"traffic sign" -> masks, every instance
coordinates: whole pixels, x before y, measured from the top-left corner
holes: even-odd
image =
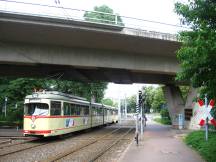
[[[215,126],[216,128],[216,121],[213,117],[210,112],[211,112],[211,111],[214,106],[215,102],[214,100],[210,100],[209,105],[206,106],[208,107],[205,106],[204,101],[200,99],[199,101],[198,99],[198,103],[199,107],[194,113],[195,119],[196,117],[199,121],[199,125],[202,126],[203,126],[207,123],[206,122],[207,117],[210,125],[211,124]]]

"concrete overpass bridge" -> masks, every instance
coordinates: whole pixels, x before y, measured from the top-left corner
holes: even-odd
[[[99,24],[54,18],[25,15],[4,12],[0,12],[0,75],[5,76],[14,75],[12,76],[41,77],[49,78],[58,76],[62,79],[75,80],[89,82],[98,80],[119,83],[146,83],[165,84],[164,91],[170,109],[170,113],[175,126],[177,124],[176,115],[180,113],[184,113],[185,105],[182,99],[179,89],[175,85],[176,83],[174,77],[179,69],[179,65],[176,56],[176,52],[182,44],[176,40],[174,35],[155,32],[146,31],[103,24]],[[191,91],[186,105],[192,101],[192,97],[195,93]]]
[[[150,32],[124,28],[116,26],[102,25],[98,25],[90,23],[62,20],[56,19],[6,13],[0,13],[0,29],[1,33],[0,37],[1,55],[0,61],[2,69],[0,73],[8,75],[12,72],[13,74],[22,75],[31,74],[44,77],[52,75],[56,73],[61,73],[64,79],[69,79],[85,81],[92,81],[97,80],[110,81],[118,83],[131,83],[135,82],[158,83],[174,83],[174,78],[175,74],[179,69],[178,63],[175,52],[180,46],[180,42],[176,41],[173,35],[167,34]],[[6,65],[10,63],[10,68]],[[15,65],[13,68],[11,64]]]

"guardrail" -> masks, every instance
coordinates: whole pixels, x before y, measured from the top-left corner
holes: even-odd
[[[70,20],[74,20],[81,21],[98,23],[103,24],[108,24],[114,26],[121,26],[125,28],[130,28],[140,30],[168,33],[171,34],[175,34],[179,31],[184,30],[189,30],[189,28],[183,26],[170,24],[159,22],[147,20],[125,16],[120,15],[94,11],[90,11],[86,10],[70,8],[61,6],[61,5],[59,0],[55,0],[54,5],[44,4],[38,4],[34,3],[17,1],[13,0],[0,0],[0,12],[5,12],[16,13],[20,14],[36,16],[54,18]],[[99,14],[102,16],[107,16],[111,17],[110,20],[101,19],[85,17],[85,13],[94,13]]]

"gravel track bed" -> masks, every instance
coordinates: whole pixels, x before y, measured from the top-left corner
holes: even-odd
[[[69,155],[59,160],[58,161],[58,162],[71,161],[82,162],[86,162],[95,157],[95,155],[98,155],[98,153],[102,152],[111,145],[120,137],[126,133],[129,129],[121,129],[121,130],[114,133],[110,135],[104,139],[102,139],[95,143],[84,148]],[[126,137],[122,138],[125,139],[125,138]],[[127,137],[126,139],[128,139]]]
[[[117,162],[120,158],[124,152],[125,150],[132,141],[133,143],[134,137],[134,133],[135,133],[133,130],[132,133],[131,131],[129,135],[128,133],[128,136],[124,138],[109,150],[106,153],[96,160],[94,161],[97,162]]]
[[[0,139],[0,147],[3,147],[1,146],[12,142],[14,141],[10,139]]]
[[[3,156],[0,158],[0,162],[13,162],[11,161],[21,162],[40,161],[47,158],[48,157],[55,155],[62,152],[62,150],[68,149],[72,149],[75,147],[79,147],[77,146],[82,145],[90,140],[94,140],[105,134],[115,129],[113,128],[105,128],[98,130],[94,130],[91,132],[85,133],[78,136],[77,134],[71,136],[73,137],[69,137],[64,139],[56,140],[56,141],[49,144],[48,144],[25,150],[26,151],[19,152],[9,155]]]
[[[27,139],[29,140],[23,139],[4,139],[6,140],[2,140],[0,141],[0,151],[4,150],[6,147],[10,147],[13,146],[13,148],[15,144],[16,145],[29,142],[29,141],[33,141],[31,140]],[[1,143],[1,142],[5,142],[3,141],[7,141],[9,142]]]

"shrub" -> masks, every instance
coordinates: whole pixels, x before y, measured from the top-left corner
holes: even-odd
[[[209,134],[208,141],[205,141],[205,132],[203,131],[197,131],[190,133],[185,139],[186,144],[190,146],[200,153],[201,156],[208,162],[215,162],[216,160],[216,141],[216,132],[209,132]]]
[[[161,123],[164,124],[169,124],[167,125],[171,124],[171,120],[169,114],[168,109],[163,109],[160,111],[161,119]]]

